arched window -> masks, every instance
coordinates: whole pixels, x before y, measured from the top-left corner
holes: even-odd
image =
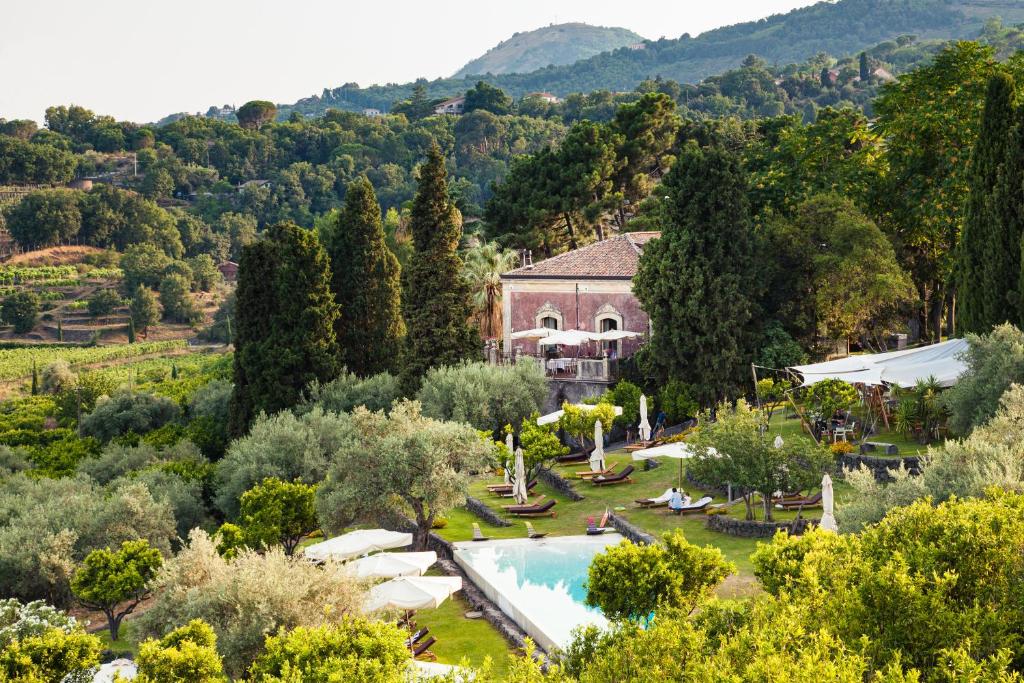
[[[595,316],[595,329],[599,332],[605,332],[623,329],[623,319],[620,313],[613,306],[606,304],[600,308]],[[621,351],[619,341],[604,341],[603,347],[610,357],[617,357]]]
[[[540,326],[547,329],[558,330],[559,328],[559,320],[552,316],[546,316],[540,319]]]
[[[544,328],[558,330],[565,330],[562,312],[549,302],[547,302],[537,310],[535,314],[535,323],[537,328]]]

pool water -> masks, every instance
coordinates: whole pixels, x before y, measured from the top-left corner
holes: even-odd
[[[594,556],[623,540],[617,533],[597,536],[556,537],[548,539],[518,539],[482,542],[463,542],[455,544],[455,559],[474,583],[505,613],[542,647],[547,650],[568,645],[574,628],[588,624],[604,626],[608,623],[599,610],[585,606],[586,584],[590,562]]]

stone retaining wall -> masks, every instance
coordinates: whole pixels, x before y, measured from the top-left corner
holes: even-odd
[[[625,538],[637,544],[652,544],[656,542],[655,537],[647,533],[618,515],[611,513],[608,520],[611,525]]]
[[[567,479],[560,475],[552,469],[541,469],[538,475],[538,479],[550,486],[560,493],[564,495],[571,501],[579,501],[584,500],[584,496],[578,493],[572,483]]]
[[[850,453],[836,455],[837,466],[840,471],[848,469],[858,469],[861,464],[872,472],[876,480],[883,482],[887,482],[893,479],[891,471],[899,468],[901,464],[913,475],[920,475],[921,458],[917,456],[907,456],[900,458],[883,458],[866,455]]]
[[[504,527],[512,526],[512,523],[503,518],[499,515],[483,502],[473,497],[467,497],[465,506],[468,510],[487,523],[495,526]]]
[[[725,515],[707,515],[706,528],[729,535],[747,538],[772,538],[778,530],[783,530],[796,535],[801,535],[812,525],[813,521],[803,517],[798,520],[773,522],[739,520]]]

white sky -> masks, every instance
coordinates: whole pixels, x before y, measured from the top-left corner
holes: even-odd
[[[406,0],[345,2],[341,0],[176,0],[172,3],[149,0],[37,0],[33,2],[0,1],[0,117],[41,119],[47,105],[75,103],[121,119],[152,121],[175,111],[205,111],[211,104],[241,104],[254,98],[288,103],[350,81],[365,85],[451,75],[469,61],[515,32],[571,21],[628,28],[649,39],[695,35],[715,27],[756,19],[813,3],[808,0],[672,0]]]

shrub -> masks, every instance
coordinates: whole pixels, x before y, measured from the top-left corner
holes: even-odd
[[[1004,324],[995,328],[987,335],[967,335],[969,346],[964,358],[967,368],[955,386],[943,392],[943,400],[950,413],[948,424],[951,431],[957,434],[966,435],[974,428],[988,421],[997,411],[1000,399],[1012,383],[1024,383],[1024,332],[1009,324]]]
[[[25,334],[31,331],[36,325],[40,308],[40,301],[38,295],[29,291],[21,291],[5,298],[0,309],[0,316],[6,324],[12,325],[16,334]]]
[[[319,406],[323,411],[346,413],[359,406],[364,406],[371,411],[389,411],[394,401],[402,397],[398,378],[386,372],[362,379],[346,370],[333,380],[323,384],[314,381],[307,390],[308,397],[301,410],[309,409],[313,406]]]
[[[547,396],[547,383],[542,370],[536,362],[526,359],[513,366],[482,363],[466,363],[458,366],[434,368],[427,372],[417,396],[425,416],[435,419],[467,423],[476,428],[498,434],[505,424],[519,424],[524,418],[541,409]]]
[[[833,455],[840,455],[852,453],[856,450],[853,444],[845,441],[840,441],[834,443],[829,446],[829,449]]]
[[[164,317],[175,322],[186,322],[192,324],[199,322],[202,318],[202,313],[198,308],[190,292],[190,282],[184,275],[173,273],[165,276],[161,281],[159,289],[160,303],[162,305]]]
[[[41,374],[41,389],[43,393],[50,394],[58,394],[72,389],[76,386],[78,378],[67,361],[61,359],[53,362],[44,367]]]
[[[123,305],[123,299],[112,289],[99,289],[87,299],[87,307],[90,316],[94,318],[110,315],[116,308]]]
[[[82,434],[95,437],[102,442],[107,442],[115,437],[129,433],[144,434],[177,418],[180,413],[178,406],[171,400],[151,394],[121,390],[109,398],[99,400],[94,410],[82,420],[80,427]]]
[[[210,291],[217,285],[223,282],[223,277],[220,271],[217,267],[212,257],[208,254],[201,254],[188,260],[187,262],[192,272],[192,282],[197,289],[204,291]]]
[[[660,410],[665,412],[667,424],[677,424],[690,417],[696,416],[699,407],[693,396],[692,388],[680,380],[670,380],[658,391],[658,406]],[[651,419],[652,427],[655,420]]]
[[[639,412],[641,391],[639,387],[626,380],[620,380],[606,395],[604,401],[616,406],[621,406],[623,410],[622,415],[615,417],[614,425],[623,429],[636,426],[639,422]]]
[[[211,627],[198,618],[183,626],[175,629],[159,640],[151,639],[140,644],[136,661],[138,668],[135,680],[139,683],[162,683],[172,681],[187,681],[195,683],[212,683],[224,681],[223,666],[216,647],[216,636]]]
[[[85,683],[92,680],[92,671],[98,666],[101,644],[98,638],[85,632],[75,619],[41,601],[35,601],[23,604],[14,599],[0,600],[0,678],[12,681],[61,681],[65,683]]]
[[[239,678],[263,649],[265,635],[301,626],[315,627],[343,621],[346,616],[358,613],[364,600],[363,586],[342,565],[333,563],[318,567],[304,559],[288,557],[275,548],[263,554],[243,550],[231,561],[222,558],[208,534],[196,529],[190,534],[187,546],[164,565],[155,583],[157,597],[152,608],[135,620],[142,634],[159,637],[178,625],[200,618],[214,629],[228,675]]]

